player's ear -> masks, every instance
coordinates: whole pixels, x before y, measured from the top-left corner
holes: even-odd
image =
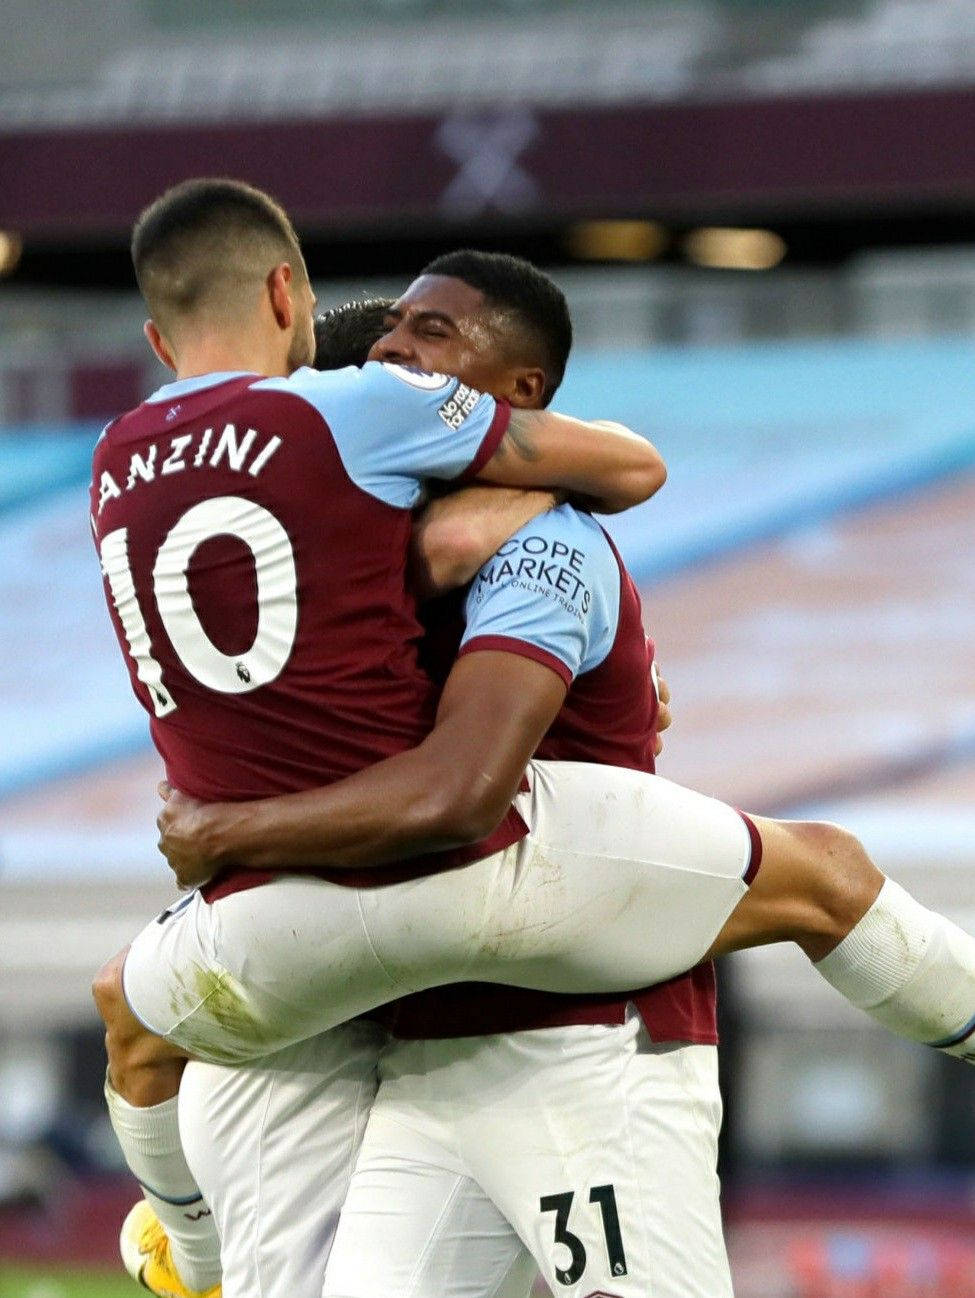
[[[286,331],[291,328],[294,321],[294,276],[290,263],[284,262],[276,266],[267,276],[266,286],[271,307],[276,322],[279,328]]]
[[[159,360],[168,368],[176,372],[176,365],[172,349],[159,330],[154,321],[150,319],[146,321],[143,327],[144,334],[152,350]]]
[[[546,385],[546,376],[542,369],[535,367],[517,369],[512,372],[508,391],[503,394],[514,407],[526,409],[541,409]]]

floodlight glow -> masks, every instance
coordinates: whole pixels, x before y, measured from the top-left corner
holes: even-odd
[[[0,230],[0,276],[12,273],[19,263],[23,247],[22,238],[14,232]]]
[[[684,241],[684,251],[689,260],[700,266],[723,269],[764,270],[775,268],[783,259],[787,250],[784,240],[772,231],[761,229],[703,227],[691,232]]]
[[[646,261],[659,256],[667,246],[669,239],[666,229],[657,222],[646,220],[607,219],[582,221],[576,224],[569,233],[568,241],[569,249],[576,257],[586,260],[625,261]]]

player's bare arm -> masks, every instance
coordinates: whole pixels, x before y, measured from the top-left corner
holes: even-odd
[[[641,503],[655,494],[666,481],[666,465],[651,442],[619,424],[603,421],[586,421],[548,411],[516,409],[511,412],[510,423],[494,455],[476,475],[479,481],[508,486],[558,488],[589,500],[595,512],[617,513]]]
[[[561,707],[567,689],[561,677],[547,667],[519,655],[482,650],[458,659],[445,685],[433,731],[420,745],[323,788],[251,802],[204,804],[171,792],[159,817],[160,847],[182,886],[195,886],[226,864],[263,869],[284,866],[290,870],[375,865],[481,840],[499,824],[515,795],[527,763]]]
[[[465,585],[504,542],[526,523],[561,503],[556,493],[543,490],[528,490],[476,484],[431,501],[416,519],[413,530],[411,575],[414,592],[422,599]]]

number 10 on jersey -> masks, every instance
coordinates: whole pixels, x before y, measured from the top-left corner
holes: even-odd
[[[209,499],[187,509],[169,531],[156,554],[152,570],[152,598],[175,653],[185,670],[204,686],[223,694],[245,694],[274,680],[285,667],[293,649],[298,619],[297,577],[292,544],[282,524],[266,508],[240,497],[226,496]],[[220,651],[207,634],[189,593],[188,571],[195,552],[206,541],[222,535],[234,537],[250,549],[256,572],[258,622],[255,638],[246,652],[229,655]],[[99,545],[100,560],[139,680],[148,691],[156,717],[165,717],[179,706],[163,678],[163,668],[154,653],[130,564],[128,527],[108,532]]]

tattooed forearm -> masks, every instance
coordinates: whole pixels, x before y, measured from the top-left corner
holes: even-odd
[[[505,449],[505,443],[509,442],[521,458],[528,461],[535,461],[541,455],[534,438],[540,421],[537,412],[515,408],[511,413],[506,435],[499,448],[503,453]]]

